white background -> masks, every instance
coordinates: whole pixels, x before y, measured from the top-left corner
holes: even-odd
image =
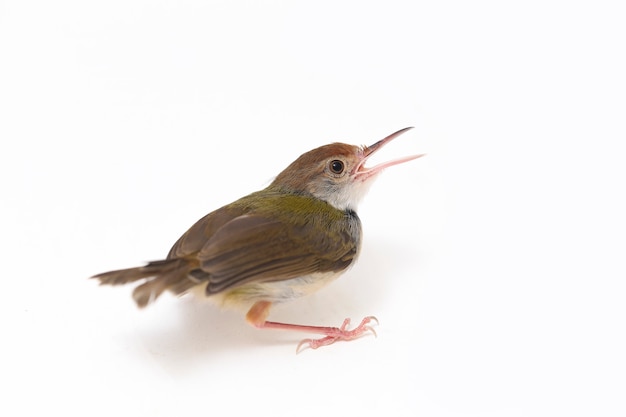
[[[626,228],[625,215],[626,15],[617,1],[282,2],[278,1],[7,1],[0,1],[0,250],[2,254],[0,317],[1,415],[135,416],[320,415],[531,416],[582,415],[622,416],[626,414]],[[177,238],[200,216],[265,185],[300,153],[334,140],[367,145],[404,126],[416,127],[377,155],[377,161],[408,154],[427,152],[424,158],[385,171],[359,208],[366,235],[360,262],[337,282],[312,296],[275,309],[271,318],[296,323],[333,325],[372,314],[379,318],[378,335],[295,355],[295,344],[306,335],[252,329],[240,315],[188,297],[165,296],[147,310],[137,310],[130,297],[132,287],[102,288],[87,277],[106,270],[132,266],[163,257]]]

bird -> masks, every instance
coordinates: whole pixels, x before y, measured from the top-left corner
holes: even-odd
[[[274,178],[266,188],[249,194],[206,215],[193,224],[174,244],[165,259],[153,261],[141,266],[104,272],[93,276],[102,285],[119,285],[138,282],[132,293],[135,303],[142,308],[153,302],[165,291],[178,295],[189,293],[201,294],[225,307],[243,310],[247,322],[258,329],[280,329],[316,334],[323,337],[303,339],[297,346],[297,353],[303,347],[314,349],[340,341],[354,340],[369,332],[376,334],[372,325],[378,322],[375,316],[364,317],[358,326],[349,329],[350,319],[345,319],[340,327],[305,325],[268,321],[272,305],[292,300],[316,292],[348,270],[357,260],[362,244],[362,224],[355,210],[377,176],[386,168],[419,158],[424,154],[406,156],[368,168],[364,165],[370,157],[394,139],[413,127],[406,127],[369,146],[357,146],[337,142],[318,147],[301,155]]]

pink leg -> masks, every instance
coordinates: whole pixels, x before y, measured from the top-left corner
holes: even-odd
[[[364,318],[358,326],[351,330],[347,329],[350,323],[350,318],[345,319],[341,327],[312,326],[282,323],[267,321],[266,319],[269,314],[270,302],[256,302],[246,315],[248,321],[257,328],[263,328],[289,330],[321,334],[326,337],[318,339],[305,339],[300,342],[297,348],[298,352],[302,346],[306,344],[313,349],[323,346],[329,345],[340,340],[349,341],[360,337],[370,330],[375,335],[377,334],[369,324],[373,322],[379,323],[375,317],[371,316]]]

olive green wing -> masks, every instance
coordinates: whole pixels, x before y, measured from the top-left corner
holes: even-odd
[[[359,240],[350,231],[350,221],[329,223],[321,213],[318,218],[300,219],[294,225],[268,216],[252,214],[245,214],[230,220],[215,232],[197,255],[202,273],[197,273],[193,275],[208,280],[207,293],[217,293],[226,289],[253,281],[274,281],[291,279],[316,272],[341,271],[350,265],[357,253]],[[319,224],[327,226],[320,230]]]

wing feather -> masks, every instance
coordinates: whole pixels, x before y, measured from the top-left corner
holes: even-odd
[[[357,256],[361,237],[360,221],[355,212],[342,212],[317,199],[299,195],[282,193],[275,190],[266,190],[261,193],[254,193],[219,209],[198,220],[174,245],[169,252],[168,259],[183,258],[193,262],[195,268],[188,272],[196,282],[207,282],[207,293],[212,294],[253,281],[274,281],[291,279],[317,272],[340,271],[348,267]]]
[[[201,269],[209,275],[208,293],[216,293],[231,287],[251,281],[273,281],[290,279],[313,273],[345,269],[350,265],[358,249],[358,239],[353,239],[349,233],[341,233],[342,224],[326,224],[333,232],[323,233],[314,227],[323,219],[308,219],[287,225],[284,221],[260,215],[246,214],[235,218],[224,225],[209,239],[198,255]]]

